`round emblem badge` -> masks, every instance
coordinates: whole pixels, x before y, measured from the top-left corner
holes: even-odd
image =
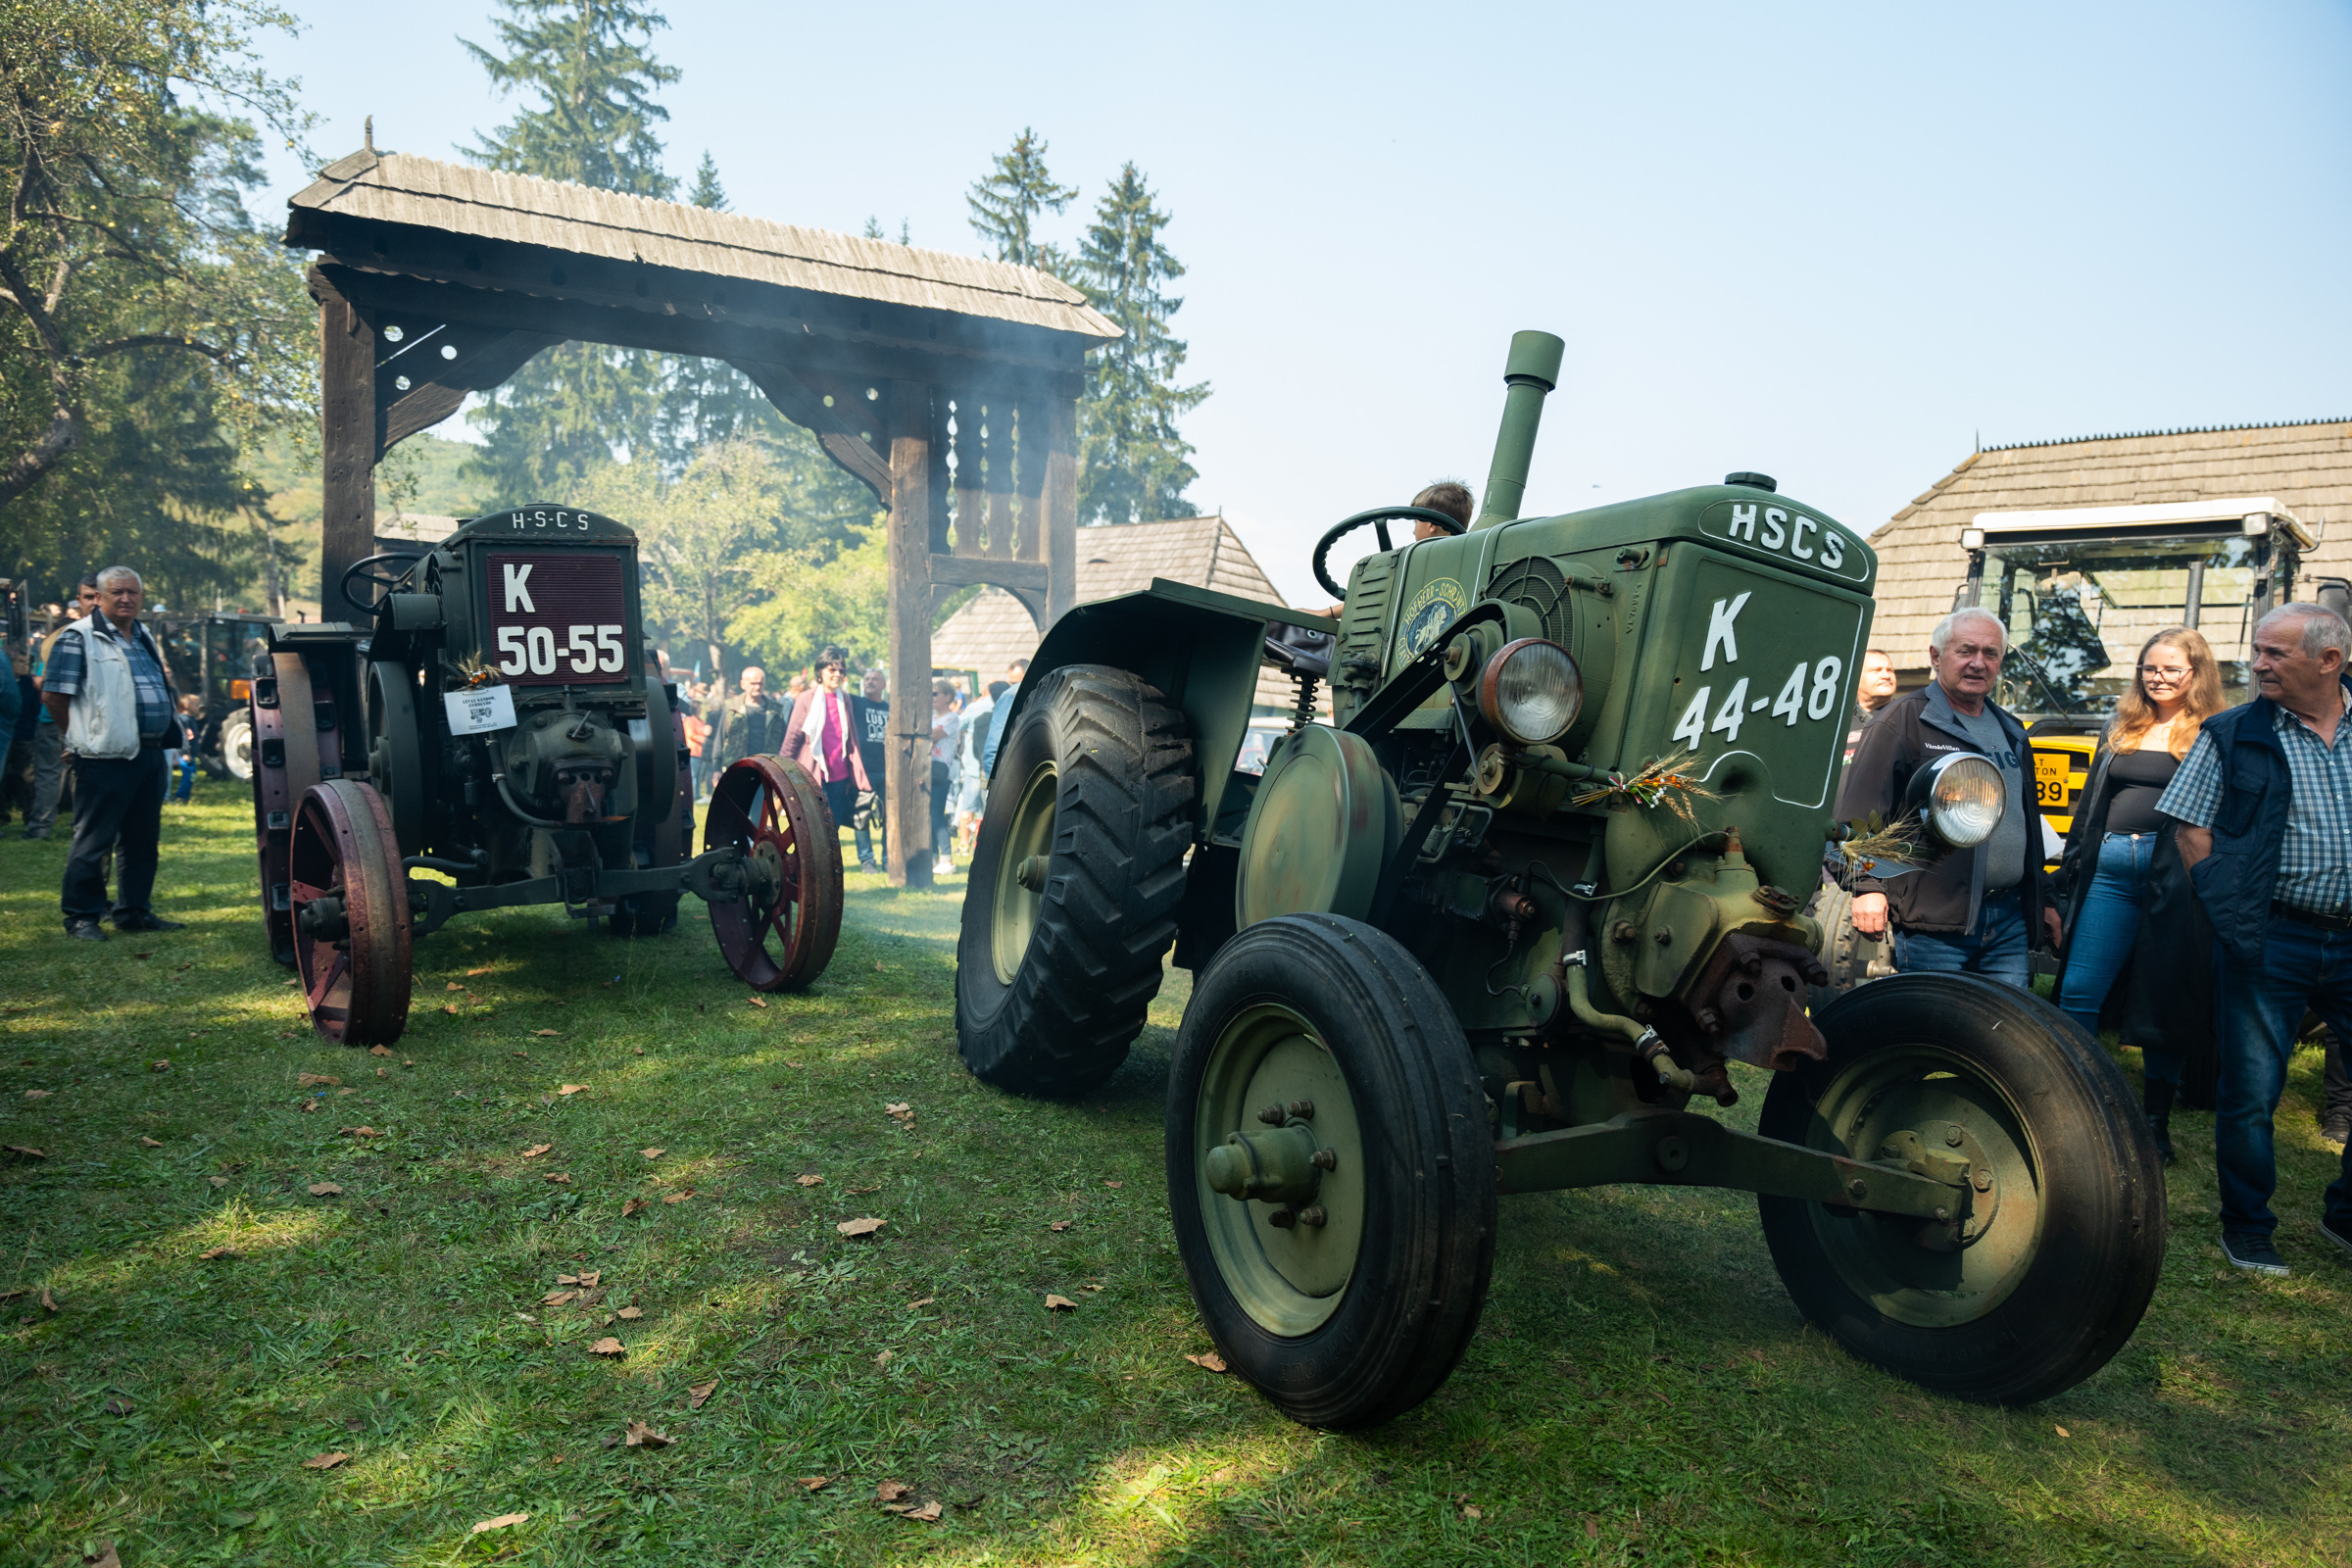
[[[1402,638],[1408,655],[1417,656],[1427,650],[1440,634],[1467,610],[1467,599],[1461,583],[1449,577],[1440,577],[1424,585],[1409,603],[1403,619]]]

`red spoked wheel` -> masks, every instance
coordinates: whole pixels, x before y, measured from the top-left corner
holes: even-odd
[[[289,848],[288,883],[297,971],[314,1027],[323,1037],[354,1046],[389,1045],[404,1033],[411,996],[411,919],[405,877],[389,813],[373,787],[348,778],[320,782],[307,791],[296,809]]]
[[[296,958],[287,866],[295,808],[304,792],[320,779],[312,692],[307,668],[297,656],[282,654],[271,657],[272,676],[254,682],[248,708],[253,729],[253,788],[261,900],[266,931],[275,961],[291,965]]]
[[[812,982],[827,967],[838,939],[843,898],[843,879],[837,831],[820,790],[797,764],[775,756],[740,760],[722,773],[705,812],[704,849],[737,846],[745,853],[745,897],[710,903],[710,913],[720,950],[733,971],[756,990],[770,992],[801,988]]]

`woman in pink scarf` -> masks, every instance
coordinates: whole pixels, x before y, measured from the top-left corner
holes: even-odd
[[[817,684],[798,697],[785,731],[781,755],[805,767],[822,788],[836,827],[850,820],[859,791],[871,791],[853,724],[850,698],[844,690],[847,658],[839,647],[828,646],[820,652],[815,666]]]

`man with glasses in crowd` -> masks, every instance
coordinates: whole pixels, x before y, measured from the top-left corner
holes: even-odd
[[[2180,822],[2179,845],[2217,936],[2215,1005],[2222,1056],[2216,1125],[2223,1249],[2232,1266],[2262,1275],[2285,1276],[2290,1270],[2276,1247],[2274,1119],[2306,1009],[2316,1011],[2340,1039],[2352,1025],[2352,726],[2344,722],[2352,704],[2352,631],[2337,614],[2316,604],[2287,604],[2262,618],[2252,637],[2254,700],[2208,719],[2157,808]],[[2320,1236],[2352,1257],[2352,1147],[2324,1199]]]

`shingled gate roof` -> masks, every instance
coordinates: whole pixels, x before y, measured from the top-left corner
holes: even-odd
[[[361,151],[327,166],[314,183],[290,198],[289,244],[324,244],[304,234],[306,214],[332,214],[795,288],[889,304],[945,310],[1101,338],[1117,337],[1119,330],[1087,304],[1081,292],[1045,272],[1024,267],[405,154]]]
[[[1077,600],[1080,604],[1145,590],[1155,576],[1288,608],[1281,595],[1221,514],[1077,529]],[[1010,593],[985,587],[933,633],[933,661],[935,667],[977,670],[983,683],[997,679],[1009,662],[1033,654],[1041,638],[1028,612]],[[1261,668],[1254,703],[1289,710],[1297,690],[1288,678]],[[1320,708],[1328,713],[1328,690],[1318,693]]]
[[[2303,555],[2294,596],[2308,601],[2316,576],[2352,576],[2352,419],[2305,423],[2150,432],[1997,447],[1973,453],[1869,537],[1880,561],[1872,643],[1888,651],[1898,670],[1924,677],[1928,637],[1936,622],[1948,612],[1968,567],[1960,533],[1980,512],[2182,503],[2229,497],[2273,496],[2321,536],[2319,545]]]

